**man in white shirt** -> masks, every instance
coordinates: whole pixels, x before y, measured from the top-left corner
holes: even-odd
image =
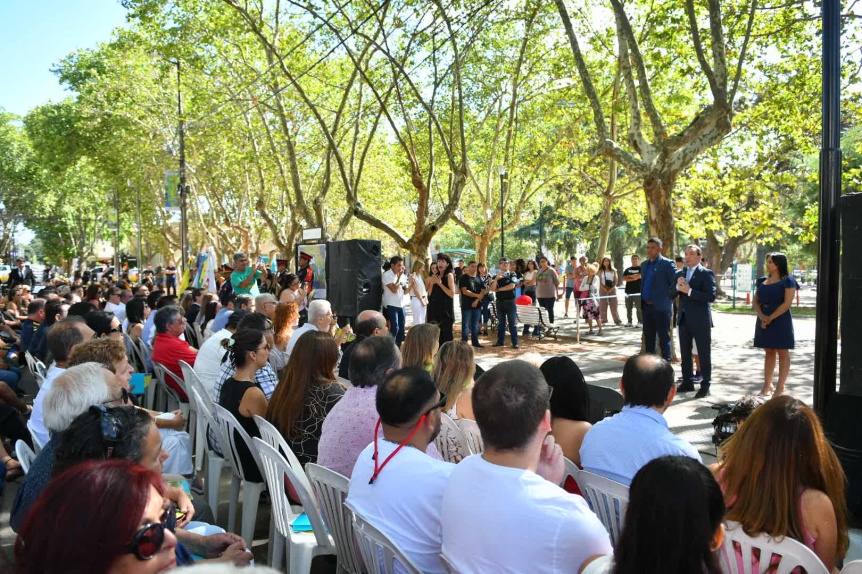
[[[385,310],[390,323],[390,332],[395,339],[396,345],[400,348],[405,336],[405,314],[404,310],[406,289],[408,282],[404,269],[403,257],[395,256],[390,259],[390,269],[384,273],[382,278],[383,288],[382,304]]]
[[[483,454],[467,457],[453,470],[443,498],[442,512],[443,538],[442,552],[458,572],[539,573],[578,572],[585,562],[596,556],[613,553],[607,531],[582,497],[568,493],[558,486],[564,475],[563,453],[550,434],[551,420],[549,408],[550,390],[539,369],[527,362],[515,360],[498,364],[480,377],[473,390],[474,413],[483,438],[485,449]]]
[[[373,441],[359,456],[352,472],[347,501],[355,511],[388,535],[424,573],[446,573],[440,558],[442,537],[441,507],[444,490],[455,465],[431,457],[424,452],[439,433],[441,412],[447,397],[439,392],[429,374],[423,369],[413,367],[392,372],[377,386],[376,401],[380,424]]]
[[[337,325],[331,309],[331,305],[328,301],[321,299],[316,299],[311,302],[308,307],[308,321],[303,325],[295,330],[288,343],[286,349],[286,353],[288,357],[292,352],[294,347],[300,336],[309,331],[315,331],[328,332],[334,336],[336,331]],[[340,348],[344,334],[353,332],[348,324],[336,338],[336,340]]]
[[[620,382],[620,389],[625,399],[625,405],[620,413],[600,421],[586,433],[580,449],[580,456],[583,469],[628,486],[638,471],[651,460],[664,456],[686,456],[702,461],[698,451],[690,444],[670,431],[663,414],[673,401],[677,391],[674,381],[674,371],[669,363],[657,355],[643,354],[630,357],[626,362]]]
[[[49,369],[45,381],[34,399],[33,408],[30,419],[31,426],[36,437],[43,445],[48,443],[50,436],[44,422],[43,407],[43,401],[53,385],[54,380],[65,371],[68,359],[74,346],[93,337],[95,332],[89,328],[81,317],[70,316],[54,325],[47,337],[47,347],[55,361]]]
[[[205,341],[199,350],[194,365],[194,370],[210,395],[213,395],[215,384],[218,378],[222,365],[222,360],[227,350],[221,343],[231,337],[236,331],[240,321],[250,313],[245,310],[240,310],[231,314],[224,329],[212,334],[210,338]]]

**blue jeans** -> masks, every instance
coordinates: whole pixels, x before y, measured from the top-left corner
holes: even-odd
[[[498,327],[498,332],[497,345],[504,345],[507,320],[513,345],[518,344],[517,310],[514,301],[497,301]]]
[[[656,354],[656,335],[660,343],[661,349],[660,355],[668,361],[671,361],[670,338],[670,331],[671,311],[657,311],[653,306],[642,301],[643,319],[643,327],[645,350],[648,353]]]
[[[13,391],[17,391],[19,387],[18,388],[18,383],[20,379],[21,369],[17,367],[11,367],[7,370],[0,370],[0,381],[7,384]]]
[[[490,311],[489,307],[491,300],[490,295],[486,295],[482,300],[481,305],[481,310],[482,324],[486,326],[490,323]]]
[[[403,307],[391,306],[387,306],[387,316],[390,322],[390,332],[395,339],[396,346],[400,347],[405,337],[405,313]]]
[[[468,334],[473,345],[479,345],[478,337],[482,311],[481,306],[467,308],[461,307],[462,323],[462,328],[461,333],[462,341],[468,341]]]

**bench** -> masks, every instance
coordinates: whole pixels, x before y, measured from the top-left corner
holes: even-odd
[[[527,325],[538,326],[540,334],[544,337],[553,337],[556,341],[559,327],[549,321],[549,317],[546,309],[536,306],[516,305],[518,321],[519,326]],[[492,301],[489,306],[491,324],[490,329],[497,331],[499,322],[496,305],[496,301]]]

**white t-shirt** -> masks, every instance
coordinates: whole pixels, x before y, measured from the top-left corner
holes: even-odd
[[[193,367],[198,376],[211,396],[212,396],[216,382],[218,379],[222,364],[220,364],[227,350],[220,344],[225,340],[232,336],[231,332],[226,329],[222,329],[214,334],[202,344],[199,350]]]
[[[532,574],[577,572],[586,559],[595,555],[613,553],[607,531],[582,497],[568,493],[531,471],[491,464],[480,455],[472,455],[458,464],[452,474],[443,498],[443,552],[458,572],[488,572],[517,574],[528,572]]]
[[[427,296],[427,292],[424,280],[421,275],[417,273],[413,273],[412,275],[414,282],[414,288],[410,291],[410,296]]]
[[[361,452],[353,469],[347,499],[358,513],[390,537],[423,573],[445,573],[445,569],[440,559],[442,530],[441,519],[441,507],[444,490],[455,465],[435,459],[414,448],[405,446],[387,463],[373,484],[368,484],[374,470],[373,442]],[[378,456],[381,463],[399,446],[378,436]]]
[[[45,381],[34,399],[33,408],[30,419],[31,427],[34,433],[42,444],[47,444],[50,438],[50,434],[44,423],[43,408],[43,403],[46,396],[52,387],[54,380],[67,369],[57,367],[55,362],[48,370]]]
[[[407,278],[406,274],[402,274],[399,280],[399,284],[397,292],[393,293],[388,286],[396,282],[396,274],[390,269],[382,276],[383,288],[383,292],[382,303],[384,307],[388,306],[401,307],[405,306],[404,298],[407,282]]]
[[[126,314],[126,307],[124,303],[115,304],[108,302],[104,306],[104,311],[114,314],[121,323],[125,320]]]
[[[295,330],[293,334],[289,340],[285,352],[288,357],[292,352],[300,336],[309,331],[318,331],[317,327],[311,323],[307,322]]]

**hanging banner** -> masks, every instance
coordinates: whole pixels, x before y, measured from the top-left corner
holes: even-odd
[[[164,172],[165,182],[165,203],[164,207],[169,210],[176,211],[180,210],[180,199],[178,191],[179,187],[179,172],[175,170],[167,170]]]

